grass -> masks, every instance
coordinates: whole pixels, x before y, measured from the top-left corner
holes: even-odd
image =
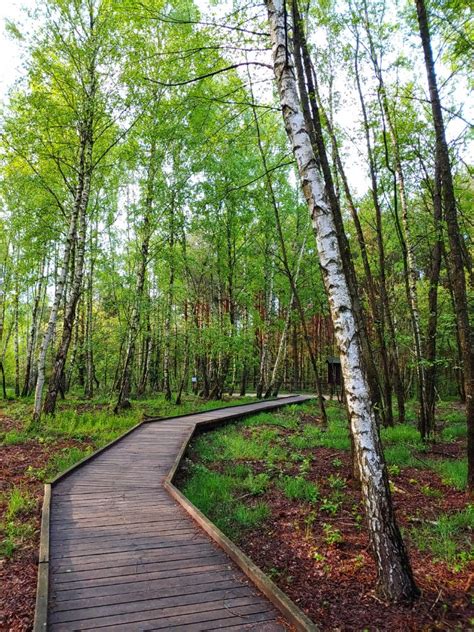
[[[467,459],[451,460],[441,459],[443,460],[431,460],[427,461],[428,465],[440,476],[443,483],[461,490],[465,489],[467,485]]]
[[[301,476],[284,476],[279,480],[278,485],[288,499],[293,500],[300,500],[313,503],[319,498],[319,490],[317,485],[307,480]]]
[[[70,448],[65,448],[53,455],[48,462],[44,471],[44,480],[49,480],[54,478],[80,461],[91,454],[95,450],[91,447],[83,449],[75,447]]]
[[[252,429],[250,438],[242,434],[235,425],[217,430],[210,434],[202,434],[195,442],[195,448],[203,462],[217,460],[226,461],[248,461],[265,460],[271,462],[284,460],[288,454],[278,445],[272,445],[278,435],[275,429],[256,428]]]
[[[6,505],[4,515],[4,519],[0,524],[0,530],[2,533],[2,540],[0,544],[0,556],[4,557],[8,557],[12,556],[15,550],[25,542],[32,539],[35,533],[35,527],[33,522],[27,519],[28,515],[35,509],[36,503],[34,498],[27,492],[18,487],[13,487],[9,493],[3,495],[2,500]]]
[[[384,450],[386,461],[389,466],[397,466],[398,468],[409,467],[419,467],[423,464],[413,456],[413,449],[403,444],[393,444],[386,447]]]
[[[467,428],[465,420],[461,423],[453,423],[446,427],[442,430],[441,435],[442,440],[447,441],[453,441],[457,439],[463,438],[467,436]]]
[[[267,505],[261,502],[249,507],[240,502],[240,497],[246,492],[252,495],[261,494],[268,481],[262,477],[254,477],[248,473],[245,477],[219,473],[198,464],[193,467],[191,474],[183,489],[184,494],[227,535],[234,538],[238,537],[243,529],[255,527],[268,518],[269,512]]]
[[[445,513],[438,516],[436,521],[425,522],[423,525],[411,528],[409,532],[410,537],[420,551],[430,551],[436,559],[450,563],[455,570],[460,570],[470,561],[474,560],[473,532],[474,528],[474,505],[468,505],[465,509],[449,514]]]

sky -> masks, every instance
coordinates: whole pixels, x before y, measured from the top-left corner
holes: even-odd
[[[21,7],[33,8],[36,4],[38,0],[0,0],[0,101],[4,101],[8,89],[21,72],[21,50],[17,42],[13,40],[5,30],[5,20],[12,20],[16,22],[20,22],[25,18]]]

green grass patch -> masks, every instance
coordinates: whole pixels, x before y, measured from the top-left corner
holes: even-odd
[[[453,441],[457,439],[467,437],[467,427],[465,422],[461,423],[450,424],[442,430],[441,435],[442,440],[447,441]]]
[[[48,480],[52,479],[77,463],[94,452],[93,447],[82,449],[75,447],[70,448],[65,448],[53,455],[46,465],[44,472],[44,479]]]
[[[397,466],[398,468],[407,467],[419,467],[423,464],[413,456],[413,450],[408,446],[401,444],[393,444],[385,447],[384,452],[386,461],[389,466]]]
[[[292,414],[284,414],[288,412],[285,409],[285,413],[276,413],[264,412],[254,416],[252,416],[242,422],[242,425],[250,427],[256,427],[264,425],[270,426],[274,426],[287,429],[293,429],[298,427],[298,419]]]
[[[32,437],[25,431],[19,430],[12,430],[3,434],[2,433],[0,443],[5,446],[12,445],[16,445],[24,443]]]
[[[319,490],[316,484],[315,484],[301,476],[284,476],[279,480],[278,485],[288,499],[293,500],[300,500],[315,503],[319,496]]]
[[[461,490],[465,489],[467,485],[467,459],[455,460],[433,460],[428,461],[429,467],[439,474],[444,484],[449,485]]]
[[[5,516],[4,520],[0,525],[0,530],[2,533],[2,539],[0,545],[0,556],[5,557],[10,557],[17,548],[34,536],[35,532],[35,527],[32,521],[27,520],[28,513],[34,510],[36,505],[35,499],[27,492],[18,487],[15,487],[2,497],[6,503]]]
[[[425,522],[422,526],[412,527],[409,532],[410,537],[420,551],[429,551],[437,559],[450,563],[455,570],[460,570],[470,561],[474,560],[473,532],[474,528],[474,505],[469,505],[463,510],[448,514],[440,514],[436,521]]]
[[[259,475],[255,476],[250,475],[243,479],[213,471],[201,465],[194,465],[191,474],[183,489],[184,494],[229,537],[237,537],[242,529],[255,527],[268,517],[269,511],[265,503],[260,502],[253,506],[249,507],[240,502],[240,496],[250,489],[248,493],[255,494],[261,493],[269,482]]]
[[[253,428],[250,437],[243,435],[236,425],[216,430],[215,432],[203,434],[193,443],[200,459],[206,462],[215,461],[256,461],[261,460],[271,462],[284,460],[287,456],[285,450],[279,446],[273,444],[278,435],[278,430],[271,428]]]
[[[381,437],[385,445],[398,444],[400,443],[405,444],[409,444],[415,446],[422,445],[419,431],[413,426],[406,424],[401,425],[399,424],[392,427],[382,428],[381,431]]]

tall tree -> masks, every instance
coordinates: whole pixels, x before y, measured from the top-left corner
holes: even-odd
[[[415,0],[421,41],[423,49],[436,141],[436,160],[438,165],[444,214],[449,244],[449,263],[463,366],[468,435],[468,486],[470,493],[474,494],[474,336],[469,317],[469,309],[465,274],[466,266],[470,264],[464,256],[465,249],[459,225],[457,207],[444,121],[435,68],[427,10],[424,0]]]
[[[396,522],[389,489],[387,472],[379,437],[375,412],[373,408],[359,330],[346,272],[342,263],[343,254],[339,244],[336,223],[327,196],[323,179],[319,170],[310,135],[307,129],[298,92],[293,56],[289,46],[289,18],[282,0],[266,0],[276,82],[287,132],[299,170],[301,181],[313,224],[324,279],[341,358],[347,403],[351,418],[351,425],[371,540],[376,560],[381,591],[391,600],[412,600],[418,593],[411,570],[407,554]]]

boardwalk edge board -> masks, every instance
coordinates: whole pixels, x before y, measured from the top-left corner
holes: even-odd
[[[189,443],[197,431],[213,427],[219,423],[231,422],[258,413],[258,409],[234,414],[222,419],[209,420],[195,423],[185,439],[171,469],[164,481],[163,486],[169,493],[231,558],[267,597],[288,619],[299,630],[314,632],[319,630],[302,611],[234,544],[189,501],[181,493],[172,482]],[[33,632],[43,632],[47,630],[48,621],[49,581],[50,519],[52,487],[58,482],[122,440],[140,427],[149,423],[157,423],[196,415],[209,414],[222,411],[225,407],[162,418],[145,418],[117,437],[61,473],[44,486],[44,493],[41,520],[37,588]],[[266,402],[282,402],[271,408],[277,409],[287,405],[285,400],[295,396],[286,395],[281,397],[264,400]],[[232,409],[252,405],[252,401],[246,403],[227,407]],[[307,396],[296,404],[312,398]]]
[[[38,567],[37,590],[35,613],[33,630],[36,632],[45,631],[47,628],[47,618],[49,587],[49,555],[50,521],[51,491],[51,484],[45,484],[44,489],[44,495],[41,522],[41,529],[39,553]]]

